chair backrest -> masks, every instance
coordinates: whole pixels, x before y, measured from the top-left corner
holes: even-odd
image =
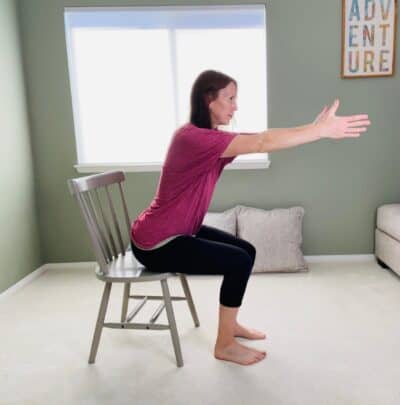
[[[122,184],[126,178],[122,171],[114,171],[105,173],[72,179],[68,180],[69,189],[76,199],[82,212],[92,243],[96,259],[102,271],[106,273],[108,264],[120,255],[125,255],[126,250],[130,243],[130,230],[131,224],[123,189]]]

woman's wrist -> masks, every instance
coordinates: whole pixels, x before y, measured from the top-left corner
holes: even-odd
[[[295,134],[300,132],[303,138],[305,138],[306,142],[310,142],[318,140],[323,138],[326,137],[326,126],[322,123],[318,122],[316,123],[312,122],[314,123],[304,125],[302,126],[294,127],[293,129]]]
[[[326,126],[324,122],[320,122],[313,124],[313,125],[316,132],[316,137],[317,135],[318,139],[323,139],[327,137],[327,135]]]

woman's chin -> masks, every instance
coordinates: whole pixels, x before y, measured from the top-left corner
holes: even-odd
[[[218,126],[228,126],[230,123],[231,119],[228,119],[224,121],[221,120],[218,124]]]

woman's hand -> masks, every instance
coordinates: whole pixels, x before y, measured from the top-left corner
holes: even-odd
[[[325,111],[325,107],[324,109],[317,118],[315,124],[319,125],[321,129],[321,137],[326,138],[338,139],[350,137],[359,137],[362,133],[367,131],[370,122],[367,114],[362,114],[347,116],[336,116],[336,112],[339,107],[339,101],[337,98],[330,108]]]

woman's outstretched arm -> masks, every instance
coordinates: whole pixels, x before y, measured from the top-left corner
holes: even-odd
[[[335,116],[336,112],[339,106],[339,100],[335,100],[331,107],[323,110],[314,123],[298,127],[288,128],[270,129],[262,132],[249,135],[239,135],[234,138],[222,155],[222,157],[230,157],[242,154],[269,152],[289,148],[303,144],[313,142],[324,138],[339,139],[359,136],[366,131],[370,123],[369,119],[367,114],[362,114],[347,116]]]

